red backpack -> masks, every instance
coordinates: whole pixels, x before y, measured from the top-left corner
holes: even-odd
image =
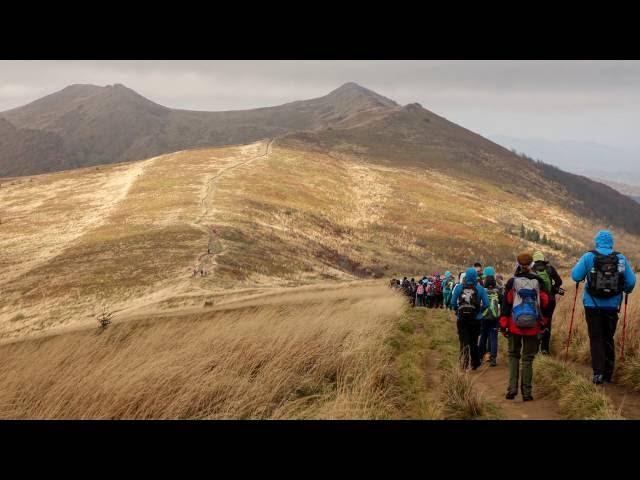
[[[442,280],[438,278],[434,280],[434,292],[437,296],[438,295],[442,294]]]

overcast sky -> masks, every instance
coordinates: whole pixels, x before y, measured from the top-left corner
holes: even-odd
[[[161,61],[0,61],[0,111],[22,105],[74,83],[103,85],[122,83],[155,102],[169,107],[202,110],[230,110],[276,105],[291,101],[321,96],[349,81],[354,81],[402,104],[416,102],[456,123],[486,136],[497,134],[518,137],[538,137],[547,139],[597,142],[618,147],[640,149],[640,61]]]

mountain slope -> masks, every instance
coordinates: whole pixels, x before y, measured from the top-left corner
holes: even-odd
[[[602,224],[620,227],[632,233],[640,233],[640,208],[636,202],[599,183],[555,169],[514,153],[415,104],[402,107],[391,100],[353,83],[348,83],[322,97],[271,107],[243,111],[201,112],[170,109],[154,103],[122,85],[99,87],[88,85],[73,85],[28,105],[0,114],[17,128],[21,135],[4,135],[9,139],[0,144],[0,157],[0,175],[20,175],[134,160],[192,148],[244,144],[267,138],[280,138],[280,145],[334,155],[345,155],[396,167],[426,169],[469,180],[482,179],[501,189],[529,200],[543,199],[548,203],[596,219]]]
[[[569,173],[512,152],[423,108],[418,104],[410,104],[366,125],[340,129],[327,129],[315,132],[298,132],[287,135],[281,142],[289,146],[363,157],[387,165],[414,167],[442,172],[472,181],[476,179],[486,180],[497,187],[526,199],[543,199],[548,203],[564,208],[568,207],[576,213],[596,219],[603,224],[623,228],[631,233],[640,234],[640,208],[638,204],[610,187],[581,176]],[[537,216],[533,210],[530,215]]]
[[[0,162],[4,167],[5,171],[14,175],[26,175],[34,171],[47,171],[51,169],[56,170],[64,168],[66,159],[62,140],[56,133],[24,128],[18,128],[6,120],[0,118]]]
[[[383,165],[381,161],[337,155],[284,145],[280,140],[241,146],[191,150],[133,162],[16,179],[2,184],[0,200],[0,287],[4,295],[0,308],[0,337],[15,337],[62,327],[92,325],[102,305],[115,311],[119,320],[174,314],[199,315],[212,300],[216,309],[244,297],[279,287],[448,270],[457,271],[478,260],[508,274],[519,249],[542,248],[558,267],[568,267],[587,246],[599,225],[565,205],[550,204],[543,196],[529,198],[504,190],[485,178],[472,178],[406,165]],[[506,230],[516,231],[522,222],[568,247],[562,251],[524,241]],[[618,246],[634,261],[640,250],[637,237],[616,232]]]

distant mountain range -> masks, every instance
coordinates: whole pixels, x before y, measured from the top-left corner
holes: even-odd
[[[24,106],[0,113],[0,176],[20,176],[141,159],[186,149],[247,143],[275,137],[279,145],[346,156],[398,167],[415,167],[430,171],[439,171],[465,179],[483,179],[501,189],[525,198],[541,198],[585,216],[640,233],[640,205],[603,184],[529,160],[414,103],[403,106],[355,83],[347,83],[323,97],[293,102],[279,106],[240,111],[212,112],[177,110],[159,105],[122,85],[101,87],[92,85],[73,85]]]
[[[289,103],[282,106],[241,111],[213,112],[188,111],[172,109],[156,104],[123,85],[117,84],[112,86],[73,85],[24,106],[0,113],[0,176],[28,175],[72,168],[133,160],[190,148],[248,143],[298,130],[310,130],[329,127],[344,128],[375,116],[381,112],[400,108],[396,103],[354,84],[347,84],[322,98]]]
[[[565,170],[592,178],[634,186],[640,187],[640,151],[634,151],[592,142],[554,141],[538,138],[519,138],[501,135],[491,135],[490,138],[497,143],[510,149],[514,149],[536,159],[555,165]]]

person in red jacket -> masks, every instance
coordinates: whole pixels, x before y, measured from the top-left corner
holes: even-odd
[[[522,253],[517,257],[518,267],[514,276],[507,282],[501,311],[500,326],[503,335],[508,338],[508,351],[509,383],[506,395],[506,399],[513,399],[517,396],[520,373],[520,359],[522,358],[521,390],[524,402],[532,400],[533,361],[538,349],[538,336],[546,329],[547,321],[542,314],[549,302],[549,298],[543,287],[543,280],[531,271],[533,260],[532,255],[528,253]]]

